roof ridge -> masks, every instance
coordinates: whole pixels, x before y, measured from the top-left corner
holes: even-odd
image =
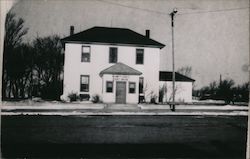
[[[100,26],[96,26],[92,27],[93,28],[103,28],[114,29],[118,29],[131,30],[128,28],[124,28],[118,27],[114,27]],[[90,28],[90,29],[91,29],[91,28]]]
[[[152,47],[163,48],[165,45],[151,38],[149,38],[135,31],[128,28],[109,27],[105,26],[95,26],[74,34],[63,38],[61,39],[63,43],[70,42],[86,42],[93,43],[114,44],[123,44],[128,45],[145,46]]]

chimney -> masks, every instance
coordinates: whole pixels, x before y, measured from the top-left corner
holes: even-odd
[[[146,30],[146,35],[144,35],[148,38],[150,38],[150,30]]]
[[[74,34],[74,26],[70,26],[70,36]]]

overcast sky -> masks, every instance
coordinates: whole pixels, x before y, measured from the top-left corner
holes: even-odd
[[[37,35],[42,36],[57,34],[63,37],[69,35],[70,24],[75,26],[75,32],[79,32],[95,26],[120,27],[131,29],[144,35],[147,28],[151,31],[151,38],[156,40],[166,45],[161,51],[161,63],[160,70],[172,70],[171,39],[171,20],[169,14],[175,7],[179,10],[175,20],[175,41],[176,69],[185,66],[192,66],[192,76],[196,81],[196,88],[200,88],[214,80],[219,80],[220,73],[223,79],[228,78],[232,78],[238,84],[248,81],[248,77],[247,66],[249,62],[249,0],[71,0],[20,0],[12,9],[17,15],[25,20],[25,27],[29,27],[29,31],[25,38],[29,42],[33,40]]]

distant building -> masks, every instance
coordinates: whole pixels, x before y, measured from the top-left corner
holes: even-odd
[[[192,89],[193,83],[195,80],[176,72],[175,75],[175,101],[178,102],[188,102],[186,103],[192,102]],[[160,85],[160,102],[170,102],[172,101],[173,91],[172,78],[173,74],[172,72],[160,71],[159,75]]]
[[[160,72],[160,51],[165,45],[158,42],[150,38],[150,33],[147,29],[145,35],[139,34],[129,29],[121,28],[98,27],[94,27],[84,31],[74,34],[74,27],[71,27],[70,32],[70,36],[61,40],[63,41],[65,50],[64,75],[64,85],[62,99],[68,100],[68,94],[75,93],[79,95],[81,100],[90,100],[93,96],[98,95],[103,102],[108,103],[127,103],[150,102],[153,97],[157,103],[159,98],[159,87],[165,78],[164,72]],[[191,86],[187,83],[180,84],[185,86],[185,91],[181,94],[184,96],[176,99],[184,99],[189,102],[192,98],[192,81]],[[162,83],[169,85],[168,81]],[[188,92],[188,95],[184,94]]]

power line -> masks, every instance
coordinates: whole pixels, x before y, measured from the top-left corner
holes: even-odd
[[[102,0],[96,0],[104,3],[106,3],[119,6],[133,9],[145,11],[146,12],[150,12],[158,14],[169,15],[169,13],[162,12],[154,10],[147,9],[143,8],[141,8],[130,6],[125,5],[113,2],[110,2]]]
[[[118,3],[102,0],[96,0],[104,3],[105,3],[114,5],[127,8],[134,9],[142,11],[149,12],[157,14],[165,15],[169,15],[169,13],[153,10],[144,8],[140,8],[132,6],[130,6]],[[178,13],[178,15],[196,14],[209,13],[224,12],[231,11],[242,10],[249,9],[250,7],[243,7],[239,8],[234,8],[222,9],[214,10],[202,11],[192,12],[188,12]],[[181,8],[184,9],[186,8]]]
[[[204,11],[190,12],[179,13],[178,15],[194,14],[209,13],[224,12],[231,11],[242,10],[249,9],[249,7],[243,7],[241,8],[234,8],[222,9],[214,10]]]

